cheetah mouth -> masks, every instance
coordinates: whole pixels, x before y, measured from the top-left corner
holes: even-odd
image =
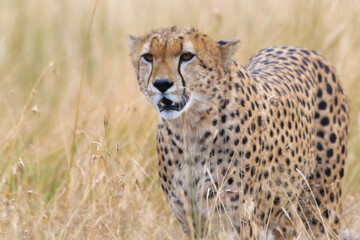
[[[188,95],[185,93],[184,93],[181,98],[182,100],[179,102],[175,102],[165,97],[161,98],[158,104],[157,105],[160,112],[172,110],[173,111],[181,111],[185,106],[189,99]]]

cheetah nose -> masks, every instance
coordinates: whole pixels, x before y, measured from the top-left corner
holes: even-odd
[[[167,79],[159,79],[155,80],[153,84],[159,91],[163,93],[167,91],[173,84],[173,82],[171,82]]]

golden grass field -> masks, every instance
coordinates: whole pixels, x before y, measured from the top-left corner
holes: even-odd
[[[184,236],[163,195],[157,176],[157,158],[155,148],[155,138],[158,115],[139,91],[130,60],[127,34],[142,35],[156,28],[175,25],[197,27],[217,41],[241,38],[242,46],[235,56],[244,66],[250,57],[263,47],[289,45],[309,47],[321,53],[336,66],[351,104],[351,124],[344,192],[343,227],[360,233],[360,5],[360,1],[283,1],[279,0],[267,1],[214,1],[118,0],[55,1],[43,0],[26,1],[14,0],[3,0],[0,6],[0,239],[178,239]]]

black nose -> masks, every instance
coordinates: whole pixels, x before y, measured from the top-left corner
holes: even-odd
[[[173,82],[171,82],[167,79],[157,79],[159,80],[155,80],[153,84],[159,91],[163,93],[167,91],[173,84]]]

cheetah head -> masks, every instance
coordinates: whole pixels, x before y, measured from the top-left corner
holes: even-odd
[[[239,44],[239,40],[224,42],[225,41],[216,42],[212,40],[204,34],[195,29],[173,27],[157,30],[143,37],[129,35],[132,62],[135,68],[140,89],[159,112],[161,117],[166,120],[174,119],[182,115],[186,111],[195,110],[199,112],[207,108],[212,104],[212,100],[215,96],[215,92],[219,87],[219,80],[229,71],[232,54],[235,52]]]

